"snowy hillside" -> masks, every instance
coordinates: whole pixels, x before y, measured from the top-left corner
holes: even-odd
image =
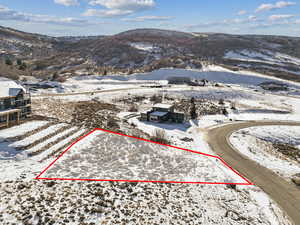
[[[74,76],[74,71],[84,71],[89,74],[96,71],[100,74],[126,73],[151,71],[163,68],[187,68],[200,69],[207,64],[215,63],[236,70],[242,68],[280,78],[288,80],[299,81],[299,46],[300,39],[295,37],[248,35],[235,35],[211,33],[192,33],[152,29],[139,29],[108,36],[72,37],[51,37],[35,34],[31,34],[7,28],[0,27],[0,39],[2,56],[14,59],[21,58],[28,62],[27,71],[35,77],[49,78],[50,74],[56,73],[63,77],[70,73]],[[270,68],[267,66],[275,66]]]

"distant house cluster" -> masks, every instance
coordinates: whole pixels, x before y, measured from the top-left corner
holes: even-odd
[[[7,126],[14,124],[19,123],[21,119],[28,117],[31,113],[31,101],[29,92],[22,86],[16,82],[5,78],[0,78],[0,127]]]
[[[193,79],[193,80],[189,77],[173,76],[167,78],[168,82],[168,84],[181,85],[186,84],[184,85],[195,86],[206,86],[208,84],[208,80],[203,79],[201,80]]]
[[[185,119],[185,114],[175,112],[175,110],[173,105],[165,104],[157,104],[153,106],[152,109],[141,113],[141,120],[144,121],[149,121],[163,123],[161,122],[166,122],[183,123]]]
[[[277,82],[265,82],[260,84],[261,88],[265,89],[263,90],[276,91],[284,91],[288,90],[288,86],[286,84]]]

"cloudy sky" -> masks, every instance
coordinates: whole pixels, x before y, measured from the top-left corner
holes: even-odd
[[[131,29],[142,28],[155,28],[177,30],[192,32],[220,32],[240,34],[273,34],[295,36],[300,36],[300,0],[285,1],[263,0],[219,0],[215,1],[209,0],[22,0],[0,0],[0,25],[34,33],[40,33],[55,36],[78,35],[92,35],[113,34]]]

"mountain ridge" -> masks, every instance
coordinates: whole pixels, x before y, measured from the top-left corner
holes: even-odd
[[[146,28],[126,31],[114,35],[55,37],[24,32],[0,26],[0,57],[14,60],[21,59],[28,64],[27,70],[31,75],[48,78],[53,73],[73,75],[77,70],[95,74],[120,73],[146,72],[165,67],[201,69],[203,64],[219,64],[234,70],[245,69],[281,78],[300,82],[299,70],[300,62],[300,37],[277,36],[271,35],[240,35],[236,34],[187,32]]]

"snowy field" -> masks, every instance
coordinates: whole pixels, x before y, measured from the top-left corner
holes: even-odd
[[[173,69],[162,69],[147,73],[127,75],[116,75],[98,76],[94,75],[88,76],[77,76],[69,79],[63,83],[51,82],[58,86],[55,88],[44,90],[40,90],[33,94],[50,93],[64,93],[83,92],[125,88],[133,88],[139,86],[151,84],[157,84],[161,83],[165,85],[167,78],[176,76],[183,77],[188,77],[192,79],[199,79],[197,80],[205,79],[212,82],[221,83],[228,85],[237,85],[254,89],[260,89],[258,85],[264,82],[277,81],[288,84],[291,90],[286,92],[290,94],[299,95],[300,91],[300,85],[294,82],[281,80],[277,78],[274,78],[251,72],[245,71],[233,71],[217,66],[212,65],[205,67],[201,70]]]
[[[289,126],[264,126],[262,127],[255,127],[239,130],[241,131],[236,132],[230,137],[230,141],[234,146],[237,149],[242,153],[251,159],[268,168],[274,171],[280,175],[288,179],[294,175],[300,172],[300,165],[299,161],[292,160],[280,153],[275,150],[271,143],[282,143],[289,144],[295,146],[300,150],[300,127],[296,126],[295,127]]]
[[[233,183],[248,183],[222,164],[220,160],[210,157],[186,151],[151,143],[119,135],[106,133],[101,131],[96,131],[79,142],[70,150],[45,173],[43,177],[54,178],[58,177],[63,178],[97,179],[112,180],[140,180],[188,182],[209,182],[218,183],[222,182]]]

